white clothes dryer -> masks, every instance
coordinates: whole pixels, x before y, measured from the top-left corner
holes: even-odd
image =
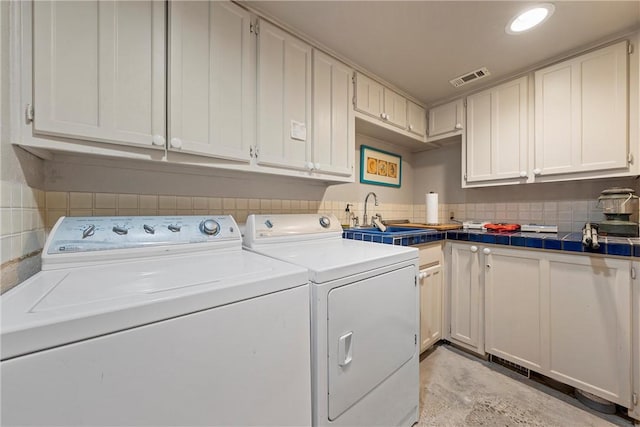
[[[419,389],[419,291],[417,285],[418,249],[342,239],[342,227],[335,216],[304,214],[300,215],[249,215],[245,229],[244,244],[249,250],[307,268],[311,282],[312,368],[313,426],[410,426],[418,421]]]
[[[309,326],[309,288],[306,269],[242,250],[239,228],[231,216],[201,217],[112,217],[61,218],[52,230],[43,252],[43,271],[1,296],[1,425],[274,425],[309,425],[311,421]]]

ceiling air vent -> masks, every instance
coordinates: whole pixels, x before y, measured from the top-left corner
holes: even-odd
[[[490,75],[490,73],[485,66],[479,69],[468,73],[450,80],[450,83],[455,87],[459,87]]]

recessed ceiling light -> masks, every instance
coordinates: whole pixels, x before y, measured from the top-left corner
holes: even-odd
[[[518,34],[525,32],[546,21],[553,13],[555,9],[554,5],[550,3],[542,3],[528,8],[512,18],[504,30],[509,34]]]

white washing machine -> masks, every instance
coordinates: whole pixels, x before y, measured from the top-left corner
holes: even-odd
[[[306,269],[242,250],[241,234],[231,216],[201,217],[168,217],[123,217],[61,218],[53,229],[43,251],[43,271],[1,296],[1,342],[0,383],[2,392],[0,424],[5,425],[261,425],[307,425],[311,424],[309,301],[308,275]]]
[[[298,215],[249,215],[244,236],[244,246],[252,251],[308,268],[311,286],[312,338],[312,398],[313,426],[409,426],[418,421],[419,389],[419,292],[417,285],[418,249],[342,239],[342,227],[336,217],[311,214]]]

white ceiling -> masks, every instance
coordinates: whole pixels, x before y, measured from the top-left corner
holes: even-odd
[[[246,3],[297,30],[403,90],[428,105],[478,88],[530,68],[547,60],[601,41],[612,35],[640,27],[640,1],[556,1],[554,15],[539,28],[519,35],[507,35],[504,30],[506,24],[517,12],[537,2],[521,1],[251,1]],[[491,76],[457,89],[450,85],[448,80],[483,66],[489,69]]]

